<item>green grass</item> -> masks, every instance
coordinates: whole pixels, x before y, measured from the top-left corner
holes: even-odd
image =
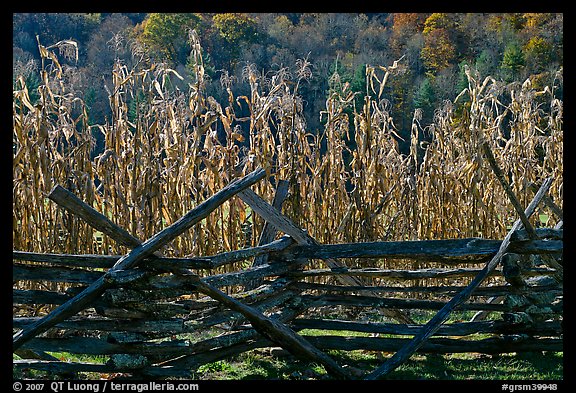
[[[491,355],[472,353],[446,354],[416,354],[386,377],[391,380],[563,380],[563,352],[536,352]],[[250,379],[289,380],[322,380],[331,378],[321,365],[316,364],[297,359],[288,354],[284,356],[272,356],[269,349],[257,349],[240,355],[234,358],[203,366],[194,374],[194,378],[235,380]],[[349,367],[356,372],[356,376],[360,379],[384,363],[392,354],[361,350],[346,351],[330,349],[327,353],[343,367]],[[348,337],[357,336],[369,336],[369,333],[347,331],[303,329],[298,334],[309,336],[331,335]],[[453,322],[470,319],[475,312],[454,312],[448,322]],[[413,316],[419,323],[427,323],[432,313],[424,312]],[[491,334],[479,334],[468,338],[473,339],[488,338]],[[395,335],[381,335],[381,337],[400,337]]]
[[[488,355],[468,353],[460,354],[415,354],[405,363],[389,374],[386,379],[393,380],[563,380],[563,352],[536,352],[531,353]],[[280,356],[272,355],[269,348],[249,351],[233,358],[205,364],[200,367],[191,375],[191,379],[200,380],[325,380],[332,379],[322,365],[298,359],[287,353]],[[386,361],[392,354],[381,354],[376,352],[357,350],[351,351],[331,350],[326,353],[342,366],[355,371],[358,379],[374,370]],[[77,355],[64,353],[50,353],[61,360],[100,363],[106,362],[106,357],[100,356]],[[54,379],[49,373],[32,370],[21,372],[14,372],[13,377],[17,379]],[[79,373],[73,379],[101,379],[100,375],[96,373]],[[329,332],[333,334],[346,335],[341,332]],[[327,334],[327,331],[317,332],[317,334]],[[13,355],[13,359],[18,359],[17,355]]]
[[[386,379],[393,380],[563,380],[563,353],[545,352],[545,353],[507,354],[496,355],[462,354],[439,355],[435,354],[418,354],[389,374]],[[323,380],[331,378],[321,365],[296,359],[290,355],[279,357],[270,356],[266,350],[254,350],[227,361],[221,361],[202,366],[194,375],[195,379],[220,380],[251,380],[255,379],[276,380]],[[379,359],[374,352],[362,351],[327,351],[342,366],[346,365],[362,373],[359,378],[380,366],[387,359]],[[387,358],[392,354],[387,354]]]
[[[101,375],[99,373],[85,372],[81,372],[74,375],[73,374],[67,375],[59,375],[57,376],[51,373],[41,371],[32,369],[20,371],[13,370],[13,379],[56,379],[54,378],[63,379],[69,377],[72,379],[81,379],[92,380],[101,379]],[[74,354],[66,352],[47,352],[47,354],[52,356],[61,361],[68,362],[77,362],[102,364],[106,363],[108,357],[106,356],[89,355],[81,354]],[[13,360],[21,359],[18,355],[13,354]]]
[[[416,356],[408,363],[399,367],[395,372],[389,375],[389,379],[416,379],[439,380],[563,380],[563,353],[544,353],[506,354],[496,355],[464,354]]]

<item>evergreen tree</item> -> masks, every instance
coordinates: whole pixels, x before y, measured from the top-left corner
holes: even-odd
[[[519,76],[520,72],[524,69],[525,65],[525,57],[523,52],[519,45],[515,43],[513,43],[506,46],[500,68],[503,72],[504,76],[507,81],[510,81]]]
[[[413,104],[415,108],[419,108],[423,110],[423,115],[422,119],[424,124],[429,124],[433,118],[433,116],[436,104],[436,95],[433,84],[428,77],[425,77],[415,92],[413,100]]]
[[[475,63],[475,68],[479,73],[482,78],[490,75],[494,75],[497,69],[497,62],[496,57],[492,51],[488,49],[484,49],[477,57]]]

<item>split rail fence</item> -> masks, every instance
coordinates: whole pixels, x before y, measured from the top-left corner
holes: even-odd
[[[58,185],[50,192],[50,200],[131,250],[127,255],[63,255],[13,251],[13,282],[31,281],[65,283],[66,291],[13,289],[13,306],[43,307],[47,305],[54,308],[44,316],[14,316],[13,350],[21,359],[13,361],[14,370],[35,369],[61,374],[82,372],[121,373],[140,378],[188,378],[202,365],[258,348],[281,347],[296,356],[322,364],[333,378],[381,379],[417,352],[424,353],[562,351],[562,262],[563,240],[562,220],[555,228],[533,228],[527,220],[541,200],[562,214],[546,194],[552,179],[545,181],[526,210],[518,210],[519,218],[503,241],[477,238],[322,245],[280,212],[287,188],[285,182],[278,181],[274,202],[268,203],[249,188],[266,176],[261,168],[244,177],[237,179],[144,243]],[[187,258],[167,258],[161,254],[162,247],[197,223],[226,200],[238,197],[266,221],[258,246],[210,256]],[[368,375],[356,375],[329,355],[329,350],[366,350],[395,354]],[[343,262],[348,258],[427,261],[429,268],[420,269],[350,268]],[[106,363],[67,362],[50,355],[55,352],[106,356]],[[212,269],[243,260],[252,260],[251,268],[219,274],[205,274]],[[312,330],[356,332],[350,335],[304,334]],[[443,280],[447,285],[413,285],[426,279]],[[449,317],[464,312],[473,318],[448,321]],[[322,261],[325,267],[311,266],[311,261]],[[227,287],[236,288],[228,294]]]

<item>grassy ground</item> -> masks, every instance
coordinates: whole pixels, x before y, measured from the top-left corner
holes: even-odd
[[[491,355],[473,354],[451,354],[447,355],[427,354],[418,354],[387,376],[388,380],[563,380],[563,353],[547,352],[531,353]],[[223,360],[203,365],[192,375],[191,379],[200,380],[327,380],[331,379],[322,366],[297,359],[283,351],[266,348],[250,351],[229,360]],[[367,351],[327,351],[340,365],[347,365],[363,374],[368,373],[383,363],[388,354],[383,358],[375,353]],[[29,370],[24,372],[14,372],[13,377],[17,379],[52,379],[57,377],[43,372]],[[75,361],[81,360],[101,363],[105,361],[104,357],[80,358],[67,354],[59,353],[54,355],[62,360]],[[109,378],[114,376],[91,373],[81,373],[76,376],[69,376],[73,379],[94,379]],[[362,374],[357,374],[360,380]]]
[[[563,380],[563,353],[540,353],[508,354],[497,355],[465,354],[435,355],[437,354],[415,355],[406,363],[388,375],[387,379],[394,380]],[[331,379],[322,366],[296,359],[289,355],[281,357],[269,355],[269,351],[255,350],[244,354],[231,361],[221,361],[204,365],[194,374],[194,379],[211,380],[250,380],[255,379],[278,380],[318,380]],[[362,351],[329,351],[328,353],[342,365],[346,364],[367,374],[383,363],[386,359],[380,359],[373,353]]]

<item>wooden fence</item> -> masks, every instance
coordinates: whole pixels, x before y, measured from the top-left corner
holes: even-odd
[[[23,288],[22,282],[56,283],[53,289],[13,289],[14,319],[13,351],[22,359],[13,361],[14,370],[35,369],[58,373],[91,372],[129,374],[139,378],[188,377],[202,365],[258,348],[280,346],[296,356],[320,363],[335,378],[355,378],[325,351],[329,350],[369,350],[395,354],[363,379],[382,378],[415,353],[452,353],[463,352],[496,353],[534,351],[562,351],[562,264],[563,238],[562,223],[553,228],[532,228],[527,220],[540,201],[554,205],[546,195],[551,179],[547,179],[503,241],[480,238],[322,245],[280,212],[286,189],[284,182],[278,182],[276,197],[269,204],[248,188],[264,178],[264,170],[258,170],[228,185],[161,232],[143,243],[61,187],[55,186],[48,198],[131,250],[127,255],[60,255],[13,251],[13,288]],[[209,214],[224,201],[238,196],[266,221],[258,246],[215,255],[189,258],[167,258],[161,254],[162,247]],[[427,268],[417,269],[352,268],[344,265],[347,258],[427,261]],[[64,362],[50,355],[57,352],[106,356],[106,363]],[[252,260],[251,268],[213,275],[210,270],[243,260]],[[312,330],[357,332],[349,335],[309,334]],[[416,285],[430,279],[443,285]],[[51,311],[35,317],[47,305]],[[450,316],[458,314],[461,319],[449,321]]]

